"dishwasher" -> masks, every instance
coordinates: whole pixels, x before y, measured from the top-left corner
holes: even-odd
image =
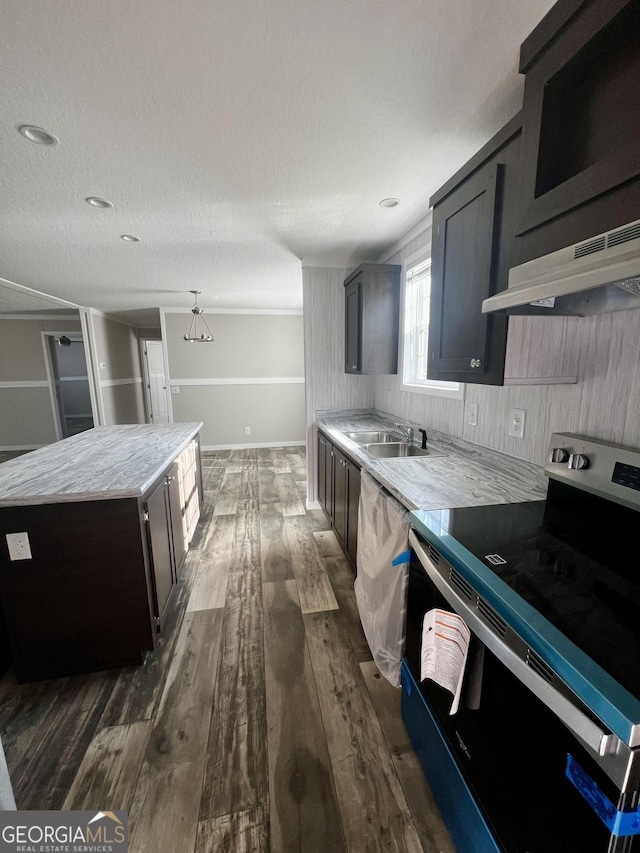
[[[374,478],[363,470],[362,474],[358,521],[357,571],[354,587],[358,609],[363,629],[374,660],[381,674],[394,686],[399,688],[401,684],[400,676],[404,645],[404,633],[410,553],[408,540],[410,523],[409,511]]]

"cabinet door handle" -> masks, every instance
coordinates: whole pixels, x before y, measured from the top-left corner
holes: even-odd
[[[476,358],[472,358],[470,361],[470,367],[473,368],[479,368],[481,365],[481,360]]]

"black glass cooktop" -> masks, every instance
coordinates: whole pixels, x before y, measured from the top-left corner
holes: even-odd
[[[640,699],[640,564],[638,550],[640,513],[550,479],[546,501],[473,507],[448,510],[447,531],[635,696]]]

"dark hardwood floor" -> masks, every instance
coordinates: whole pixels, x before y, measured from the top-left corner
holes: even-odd
[[[401,723],[399,692],[379,676],[360,626],[353,589],[354,577],[321,510],[305,511],[305,458],[301,447],[203,453],[205,503],[182,577],[170,595],[168,625],[159,645],[142,666],[19,686],[10,671],[0,682],[0,731],[19,809],[128,810],[131,853],[294,853],[453,853],[453,847]]]

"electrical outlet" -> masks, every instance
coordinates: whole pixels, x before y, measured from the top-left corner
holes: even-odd
[[[171,394],[179,394],[180,392],[180,386],[176,385],[172,385],[171,384],[170,389]]]
[[[26,532],[6,534],[6,538],[9,552],[9,557],[11,561],[30,560],[32,557],[28,535]]]
[[[525,410],[519,409],[512,409],[510,413],[509,430],[509,436],[519,438],[523,438],[524,434],[525,420]]]
[[[471,426],[477,426],[478,422],[478,412],[479,404],[476,402],[469,402],[467,408],[467,424]]]
[[[251,429],[248,425],[244,428],[244,432],[246,436],[249,436],[251,433]]]
[[[391,399],[391,386],[387,387],[386,396],[386,402],[389,403],[390,403]]]

